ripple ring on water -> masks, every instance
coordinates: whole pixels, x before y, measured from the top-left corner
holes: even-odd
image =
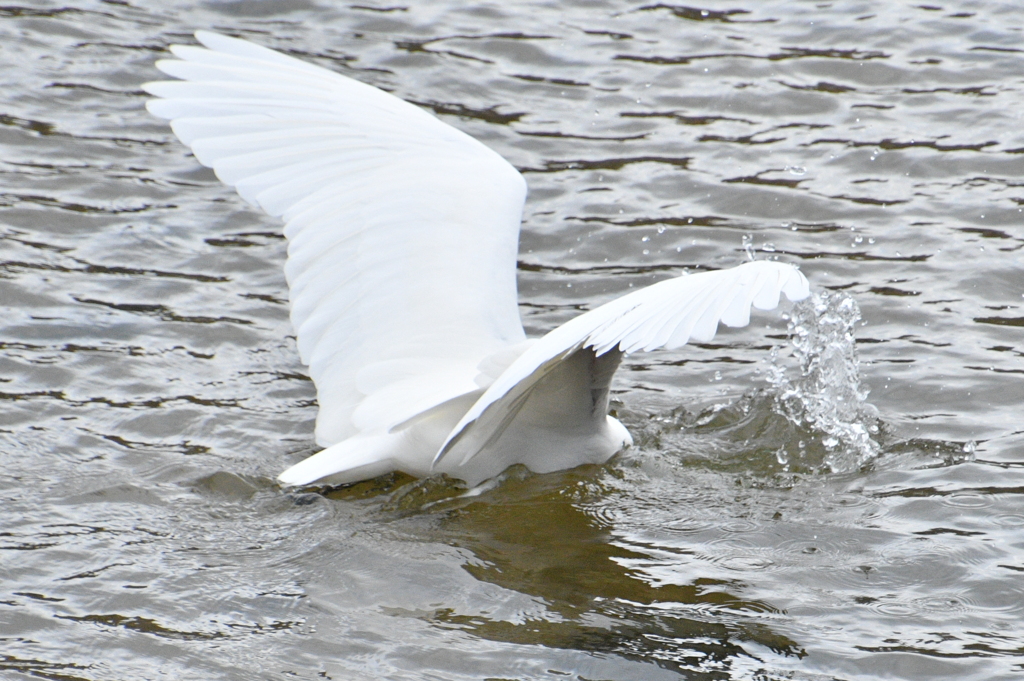
[[[945,504],[961,508],[982,508],[992,504],[992,500],[989,496],[973,493],[957,493],[948,496],[943,500]]]

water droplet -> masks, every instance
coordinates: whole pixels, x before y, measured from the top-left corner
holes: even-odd
[[[747,255],[748,259],[751,261],[755,261],[755,250],[753,244],[753,235],[747,234],[742,236],[742,246]]]
[[[787,166],[786,169],[790,174],[798,176],[802,176],[806,174],[806,168],[801,166]]]
[[[642,242],[649,242],[650,240],[650,236],[643,236],[641,239]]]
[[[714,380],[717,381],[721,381],[722,379],[722,375],[720,371],[715,371],[714,376]]]

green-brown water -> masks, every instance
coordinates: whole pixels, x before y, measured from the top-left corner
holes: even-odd
[[[1024,11],[1014,3],[714,2],[691,6],[644,2],[336,4],[321,0],[157,3],[87,0],[70,5],[17,0],[0,8],[0,628],[0,677],[15,679],[800,679],[1013,679],[1024,671]],[[224,189],[144,107],[140,83],[161,77],[151,63],[201,27],[237,34],[389,90],[483,140],[523,171],[530,185],[520,253],[521,311],[529,333],[539,333],[623,292],[681,271],[737,265],[753,253],[798,263],[815,286],[844,291],[861,306],[857,351],[870,406],[853,423],[873,428],[878,451],[863,467],[827,473],[825,435],[790,425],[772,400],[770,349],[792,370],[786,319],[771,313],[706,345],[628,358],[615,383],[616,408],[639,445],[607,465],[540,477],[513,470],[497,488],[467,499],[445,481],[389,478],[323,494],[282,492],[272,481],[278,472],[313,451],[315,396],[290,338],[279,226]]]

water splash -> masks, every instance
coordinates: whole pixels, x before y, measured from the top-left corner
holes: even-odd
[[[875,439],[879,431],[875,409],[865,402],[869,391],[863,386],[855,344],[854,329],[861,317],[857,302],[845,293],[825,291],[812,295],[796,305],[788,316],[792,355],[798,367],[791,368],[776,346],[771,352],[767,377],[775,402],[775,410],[795,426],[812,436],[814,443],[798,440],[795,453],[790,446],[782,446],[776,453],[780,464],[787,464],[792,457],[807,458],[810,449],[824,448],[822,464],[834,473],[853,471],[878,456],[880,448]]]
[[[753,238],[753,234],[746,234],[742,236],[742,246],[746,254],[748,261],[752,262],[756,260],[756,250],[754,246]]]

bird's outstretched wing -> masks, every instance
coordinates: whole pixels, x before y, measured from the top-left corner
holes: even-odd
[[[808,282],[796,268],[787,264],[769,261],[755,261],[730,269],[682,276],[662,281],[619,298],[575,318],[550,332],[530,347],[495,380],[455,427],[435,458],[435,466],[445,457],[455,457],[458,466],[467,463],[488,443],[495,441],[504,427],[514,419],[513,411],[521,406],[534,386],[563,360],[582,348],[592,348],[597,357],[613,350],[624,353],[661,348],[676,348],[690,341],[707,342],[715,335],[719,322],[734,327],[748,325],[751,307],[764,310],[776,308],[783,292],[792,301],[800,300],[809,294]]]
[[[242,40],[200,30],[195,36],[205,47],[174,45],[170,50],[178,59],[157,62],[159,70],[180,80],[148,83],[143,88],[157,97],[146,105],[153,114],[171,120],[172,129],[194,154],[246,200],[283,219],[289,244],[286,271],[299,350],[318,389],[317,442],[326,446],[365,431],[388,426],[454,397],[480,388],[472,381],[481,358],[525,338],[518,313],[515,266],[526,185],[520,174],[494,151],[421,109],[373,87]]]

